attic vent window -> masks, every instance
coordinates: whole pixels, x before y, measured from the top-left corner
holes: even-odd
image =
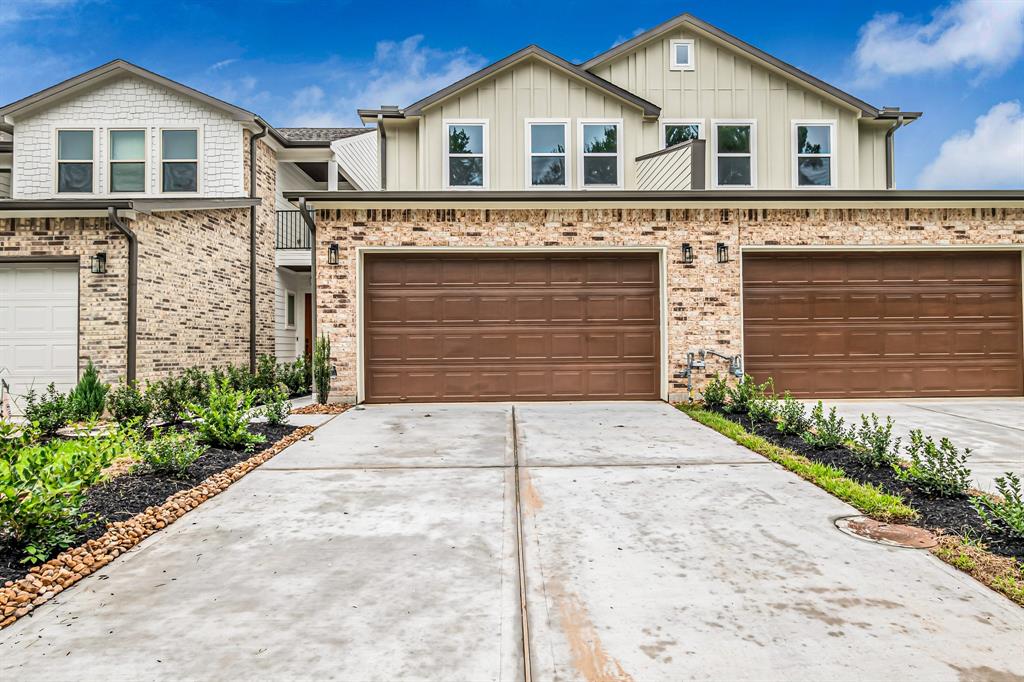
[[[691,71],[695,69],[694,40],[690,39],[681,39],[670,41],[670,69],[677,71]]]

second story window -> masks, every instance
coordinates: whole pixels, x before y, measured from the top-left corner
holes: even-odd
[[[835,186],[835,170],[833,166],[833,155],[835,126],[833,122],[804,122],[796,121],[794,125],[794,135],[796,143],[794,168],[795,176],[795,186],[800,187],[830,188]]]
[[[717,188],[751,188],[756,186],[756,169],[754,151],[756,147],[756,130],[753,121],[719,121],[714,124],[715,138],[714,142],[715,156],[715,166],[714,177]]]
[[[198,130],[162,130],[161,135],[161,187],[163,192],[198,192]]]
[[[94,152],[93,131],[89,130],[60,130],[57,134],[57,189],[59,193],[92,193],[94,176],[93,157]]]
[[[691,39],[680,39],[670,41],[670,70],[683,71],[681,70],[690,71],[695,69],[694,50],[694,41]]]
[[[527,183],[529,187],[566,187],[568,183],[567,158],[567,141],[568,123],[563,121],[527,121],[528,152]]]
[[[703,139],[703,123],[699,120],[666,120],[662,122],[662,138],[663,148],[670,147],[690,140]]]
[[[486,159],[487,137],[487,124],[481,121],[471,122],[446,122],[445,173],[446,188],[455,189],[482,189],[487,187],[487,166]]]
[[[580,173],[582,180],[581,184],[583,188],[616,188],[621,186],[622,167],[621,142],[622,121],[580,121],[581,156]]]
[[[145,155],[145,130],[111,130],[110,135],[110,156],[109,186],[110,192],[142,192],[146,191]]]

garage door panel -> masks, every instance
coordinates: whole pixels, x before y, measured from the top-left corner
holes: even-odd
[[[959,395],[1021,395],[1024,391],[1020,254],[1002,252],[952,253],[855,253],[819,255],[807,254],[803,267],[814,272],[812,283],[787,270],[800,266],[787,254],[752,254],[744,256],[744,345],[748,370],[760,380],[774,376],[778,388],[800,395],[827,397],[895,397]],[[798,304],[803,297],[813,301],[813,315],[800,320]],[[826,279],[839,271],[835,262],[846,262],[844,282]],[[822,267],[808,266],[821,256]],[[767,275],[772,268],[779,270],[772,278]]]

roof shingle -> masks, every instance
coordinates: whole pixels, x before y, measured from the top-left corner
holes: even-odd
[[[372,128],[325,128],[302,127],[298,128],[276,128],[284,137],[291,141],[314,141],[329,142],[361,134],[372,130]]]

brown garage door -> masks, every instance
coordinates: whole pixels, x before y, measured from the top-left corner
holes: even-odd
[[[365,391],[367,402],[619,399],[657,399],[659,395],[659,270],[656,254],[537,255],[366,255],[364,274]]]
[[[1021,395],[1024,390],[1022,343],[1021,254],[1010,252],[906,253],[819,253],[746,254],[743,259],[744,349],[747,371],[759,378],[774,377],[778,388],[791,390],[795,395],[830,397],[984,396]]]

